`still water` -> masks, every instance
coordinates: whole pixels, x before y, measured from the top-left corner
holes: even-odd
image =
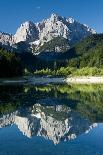
[[[103,85],[48,85],[44,86],[22,85],[12,85],[0,85],[0,155],[103,155]]]

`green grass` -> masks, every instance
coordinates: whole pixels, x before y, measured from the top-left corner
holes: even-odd
[[[34,72],[34,75],[38,75],[43,76],[43,75],[52,76],[66,76],[64,77],[69,76],[103,76],[103,68],[91,67],[84,67],[80,69],[73,68],[67,67],[61,67],[61,68],[56,70],[52,70],[47,68],[47,69],[38,70]]]

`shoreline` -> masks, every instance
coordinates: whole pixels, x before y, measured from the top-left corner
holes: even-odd
[[[66,79],[66,83],[67,83],[70,84],[68,83],[79,84],[103,84],[103,76],[99,77],[101,76],[83,76],[79,77],[67,77]]]
[[[5,85],[13,84],[11,85],[18,84],[20,85],[25,84],[37,85],[52,84],[64,84],[65,82],[65,78],[63,77],[43,77],[45,76],[41,77],[29,76],[28,77],[10,78],[0,79],[0,85],[7,84]]]
[[[5,84],[27,84],[36,85],[51,84],[103,84],[103,76],[99,77],[101,76],[89,76],[73,77],[66,77],[68,78],[62,77],[43,77],[27,76],[29,77],[24,77],[12,79],[13,78],[5,79],[1,79],[0,81],[0,85]]]

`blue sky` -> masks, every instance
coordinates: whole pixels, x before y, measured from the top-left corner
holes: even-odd
[[[45,18],[49,17],[51,13],[57,13],[63,16],[68,17],[70,16],[79,21],[82,23],[86,24],[95,29],[98,33],[102,33],[103,31],[103,0],[0,0],[0,31],[2,31],[12,33],[14,34],[15,33],[17,28],[19,27],[21,23],[26,21],[31,20],[35,22],[41,21],[44,17]]]

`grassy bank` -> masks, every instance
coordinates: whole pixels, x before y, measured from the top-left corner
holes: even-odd
[[[38,70],[34,72],[34,75],[38,75],[43,76],[43,75],[52,76],[65,76],[63,77],[72,76],[103,76],[103,68],[91,67],[84,67],[80,69],[79,69],[72,67],[73,68],[67,67],[61,67],[61,68],[56,70],[52,70],[47,68],[47,69]]]

